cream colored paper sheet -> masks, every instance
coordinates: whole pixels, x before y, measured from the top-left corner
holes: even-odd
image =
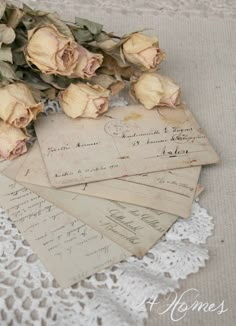
[[[4,208],[13,222],[20,231],[25,239],[29,242],[32,248],[38,255],[40,259],[62,287],[67,287],[83,279],[88,276],[124,259],[132,255],[130,253],[91,228],[83,222],[61,210],[28,189],[3,175],[0,175],[0,206]],[[14,169],[12,169],[10,174],[14,175]]]
[[[87,119],[71,119],[61,113],[38,119],[36,123],[36,131],[45,164],[50,182],[53,186],[58,188],[73,185],[145,173],[213,163],[218,162],[218,157],[188,109],[183,107],[174,110],[169,108],[149,111],[140,106],[129,106],[120,108],[111,109],[106,115],[97,120]]]
[[[68,192],[51,188],[40,187],[36,185],[21,183],[26,187],[53,204],[67,212],[69,214],[82,221],[106,237],[117,243],[128,251],[137,256],[142,256],[156,243],[175,221],[177,217],[173,215],[155,210],[148,209],[143,207],[111,201],[107,200]],[[15,162],[4,171],[5,175],[14,179],[19,167]]]
[[[191,213],[192,203],[200,172],[201,167],[190,167],[192,168],[179,169],[150,173],[148,174],[108,180],[80,185],[63,188],[65,191],[114,200],[138,205],[159,210],[183,217],[189,217]],[[16,177],[16,181],[29,183],[46,187],[51,187],[47,174],[38,143],[36,142],[28,154]]]

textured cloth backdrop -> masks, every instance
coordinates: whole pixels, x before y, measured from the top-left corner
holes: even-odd
[[[180,321],[181,325],[188,325],[229,326],[234,325],[236,318],[236,311],[234,305],[236,301],[235,251],[236,245],[236,223],[235,214],[236,208],[235,201],[236,187],[235,182],[236,178],[236,113],[235,109],[236,97],[236,42],[235,38],[236,30],[236,2],[232,0],[211,0],[205,1],[185,0],[181,1],[177,0],[128,0],[113,1],[105,0],[92,0],[88,2],[84,0],[61,0],[53,1],[43,0],[41,1],[25,1],[26,3],[48,10],[56,10],[67,19],[73,19],[75,15],[82,16],[95,20],[104,24],[106,30],[118,33],[124,33],[143,28],[151,28],[150,33],[159,35],[161,46],[167,53],[167,62],[161,66],[161,71],[171,76],[179,82],[182,88],[184,99],[209,137],[212,143],[218,151],[222,161],[217,166],[204,168],[202,172],[201,182],[206,186],[206,190],[202,196],[201,203],[215,218],[216,227],[214,236],[209,241],[210,254],[211,256],[206,268],[182,283],[182,287],[178,292],[180,296],[186,289],[195,288],[199,290],[199,301],[219,304],[224,300],[228,311],[221,315],[214,313],[194,312],[190,311],[185,318]],[[169,313],[160,316],[154,306],[147,322],[147,326],[166,325],[173,325]]]

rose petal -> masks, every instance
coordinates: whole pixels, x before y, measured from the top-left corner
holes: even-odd
[[[103,97],[95,99],[90,99],[88,102],[86,109],[83,114],[82,116],[85,117],[91,118],[95,118],[102,114],[108,110],[108,99],[106,98],[101,98]]]
[[[146,73],[142,75],[141,76],[134,85],[134,90],[135,94],[138,99],[147,109],[151,109],[160,103],[160,101],[164,91],[161,83],[159,79],[154,76],[156,75]]]
[[[109,91],[98,85],[94,85],[78,83],[79,84],[72,84],[64,91],[59,94],[59,98],[60,104],[64,112],[70,117],[74,118],[81,117],[85,117],[96,118],[100,114],[108,110],[108,101]]]
[[[95,75],[95,71],[101,66],[103,60],[103,56],[101,54],[93,53],[81,46],[79,46],[79,56],[77,65],[73,72],[72,77],[88,78],[86,79],[88,79]]]
[[[0,89],[1,104],[0,117],[2,120],[16,127],[21,128],[25,128],[29,123],[31,121],[36,118],[37,114],[43,110],[43,103],[36,103],[28,87],[25,84],[19,83],[8,85]]]
[[[164,56],[163,52],[159,48],[158,39],[155,37],[151,37],[144,35],[140,33],[136,33],[131,35],[127,41],[123,45],[123,50],[126,60],[142,68],[142,70],[148,70],[156,68],[160,63]]]
[[[78,46],[76,42],[70,38],[63,35],[56,29],[54,25],[47,25],[42,27],[36,28],[28,33],[28,44],[26,48],[26,59],[37,67],[41,71],[46,74],[57,74],[65,76],[70,76],[74,70],[77,64],[79,55]],[[49,46],[45,46],[46,43]]]
[[[180,102],[180,87],[176,84],[169,78],[156,73],[145,73],[133,84],[133,88],[136,96],[146,109],[151,109],[157,106],[163,106],[176,107]]]
[[[29,138],[25,131],[21,129],[15,128],[7,124],[2,121],[0,121],[0,156],[4,158],[5,159],[12,159],[26,152],[27,151],[26,142]]]

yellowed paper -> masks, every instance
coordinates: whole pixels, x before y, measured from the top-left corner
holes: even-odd
[[[140,106],[130,106],[110,110],[107,114],[97,120],[85,119],[71,119],[63,114],[57,114],[38,119],[36,123],[36,131],[51,185],[58,188],[73,185],[145,173],[214,163],[218,161],[218,157],[188,109],[183,108],[173,109],[168,108],[148,111]]]
[[[0,159],[0,172],[7,168],[11,163],[11,161],[5,160],[1,159],[3,160]],[[23,164],[23,161],[22,162]]]
[[[91,228],[85,223],[61,210],[28,189],[6,177],[0,174],[0,207],[4,208],[13,222],[20,231],[25,239],[29,242],[32,248],[38,255],[42,262],[53,275],[62,287],[67,287],[85,278],[90,275],[129,257],[130,253]]]
[[[138,206],[116,202],[98,198],[76,194],[65,191],[42,187],[30,184],[21,183],[26,187],[68,213],[82,221],[106,237],[115,242],[128,251],[137,256],[143,256],[162,236],[170,227],[178,217],[167,213]],[[12,165],[5,170],[3,174],[14,179],[19,167]]]
[[[189,217],[191,213],[192,203],[201,168],[201,166],[171,170],[151,173],[147,174],[108,180],[63,188],[65,191],[114,200],[138,205],[159,210],[183,217]],[[42,157],[38,143],[36,142],[28,154],[15,179],[20,182],[29,183],[46,187],[51,187]]]

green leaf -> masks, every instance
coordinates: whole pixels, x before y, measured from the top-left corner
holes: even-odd
[[[74,38],[72,33],[70,29],[63,21],[58,18],[56,14],[49,13],[42,19],[42,23],[47,24],[52,24],[56,27],[58,31],[64,35],[69,37]]]
[[[11,81],[17,79],[17,78],[13,69],[11,65],[2,61],[0,61],[0,75],[1,77]]]
[[[10,47],[4,47],[0,49],[0,61],[3,61],[13,63],[13,61],[12,52]]]
[[[102,29],[103,29],[103,25],[100,24],[89,20],[77,17],[75,19],[76,24],[82,28],[87,28],[92,34],[96,35],[100,33],[101,33]]]
[[[9,44],[10,44],[15,40],[15,36],[16,36],[14,31],[13,28],[9,27],[8,26],[4,24],[0,24],[0,43]]]
[[[6,1],[4,0],[0,0],[0,20],[2,18],[5,12],[6,6]]]

